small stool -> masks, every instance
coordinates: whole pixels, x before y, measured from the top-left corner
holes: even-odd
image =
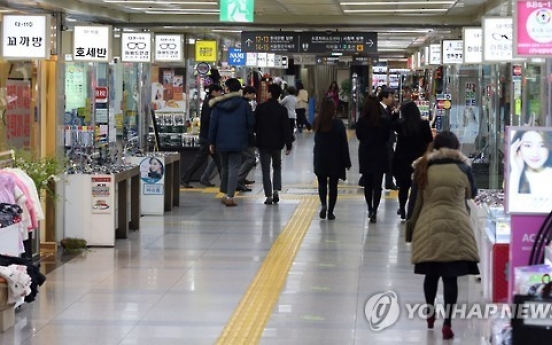
[[[8,296],[8,284],[4,278],[0,278],[0,332],[4,332],[14,326],[15,322],[15,307],[14,309],[15,304],[7,304]]]

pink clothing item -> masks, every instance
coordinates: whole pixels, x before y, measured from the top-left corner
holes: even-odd
[[[15,187],[15,182],[12,176],[0,170],[0,203],[16,204],[15,203],[14,191]]]
[[[27,187],[24,182],[20,180],[18,176],[14,173],[9,171],[3,170],[2,174],[10,175],[18,188],[22,191],[24,195],[24,199],[18,200],[14,202],[20,206],[24,206],[22,204],[23,202],[29,214],[31,224],[26,228],[29,230],[37,229],[39,225],[35,210],[34,209],[34,204],[32,201],[31,195]]]

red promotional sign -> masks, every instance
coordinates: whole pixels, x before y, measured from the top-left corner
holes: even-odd
[[[108,99],[108,93],[109,95],[108,88],[106,87],[96,87],[95,90],[95,102],[98,103],[107,103]]]

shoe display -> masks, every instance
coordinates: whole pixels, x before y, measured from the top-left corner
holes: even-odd
[[[319,217],[322,219],[326,219],[327,207],[324,205],[323,205],[319,213]]]
[[[273,202],[273,198],[271,197],[267,197],[265,201],[264,200],[264,204],[269,205],[271,205]]]
[[[276,190],[273,194],[272,199],[273,199],[273,203],[278,203],[280,201],[278,192]]]
[[[207,187],[213,187],[216,185],[208,181],[200,181],[199,183]]]

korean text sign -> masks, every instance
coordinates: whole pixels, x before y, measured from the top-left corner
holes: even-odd
[[[121,38],[121,60],[124,62],[151,62],[151,46],[152,48],[151,39],[151,33],[122,33]]]
[[[535,57],[552,56],[552,1],[529,1],[517,0],[514,12],[514,30],[515,34],[514,38],[514,55],[518,57]]]
[[[211,40],[196,40],[195,45],[195,60],[199,62],[217,62],[217,41]]]
[[[481,28],[474,27],[470,28],[467,27],[463,29],[464,55],[464,63],[471,64],[477,64],[482,63],[483,37],[483,33]]]
[[[513,22],[512,17],[485,17],[483,20],[483,62],[508,62],[513,60]]]
[[[50,24],[47,16],[39,15],[32,15],[28,16],[22,15],[5,15],[2,19],[2,57],[9,59],[18,59],[22,58],[39,59],[47,59],[50,55]]]
[[[73,61],[96,62],[111,62],[111,36],[112,31],[111,26],[75,26],[73,33]]]
[[[155,61],[164,62],[180,62],[183,60],[183,56],[182,35],[155,35]]]

